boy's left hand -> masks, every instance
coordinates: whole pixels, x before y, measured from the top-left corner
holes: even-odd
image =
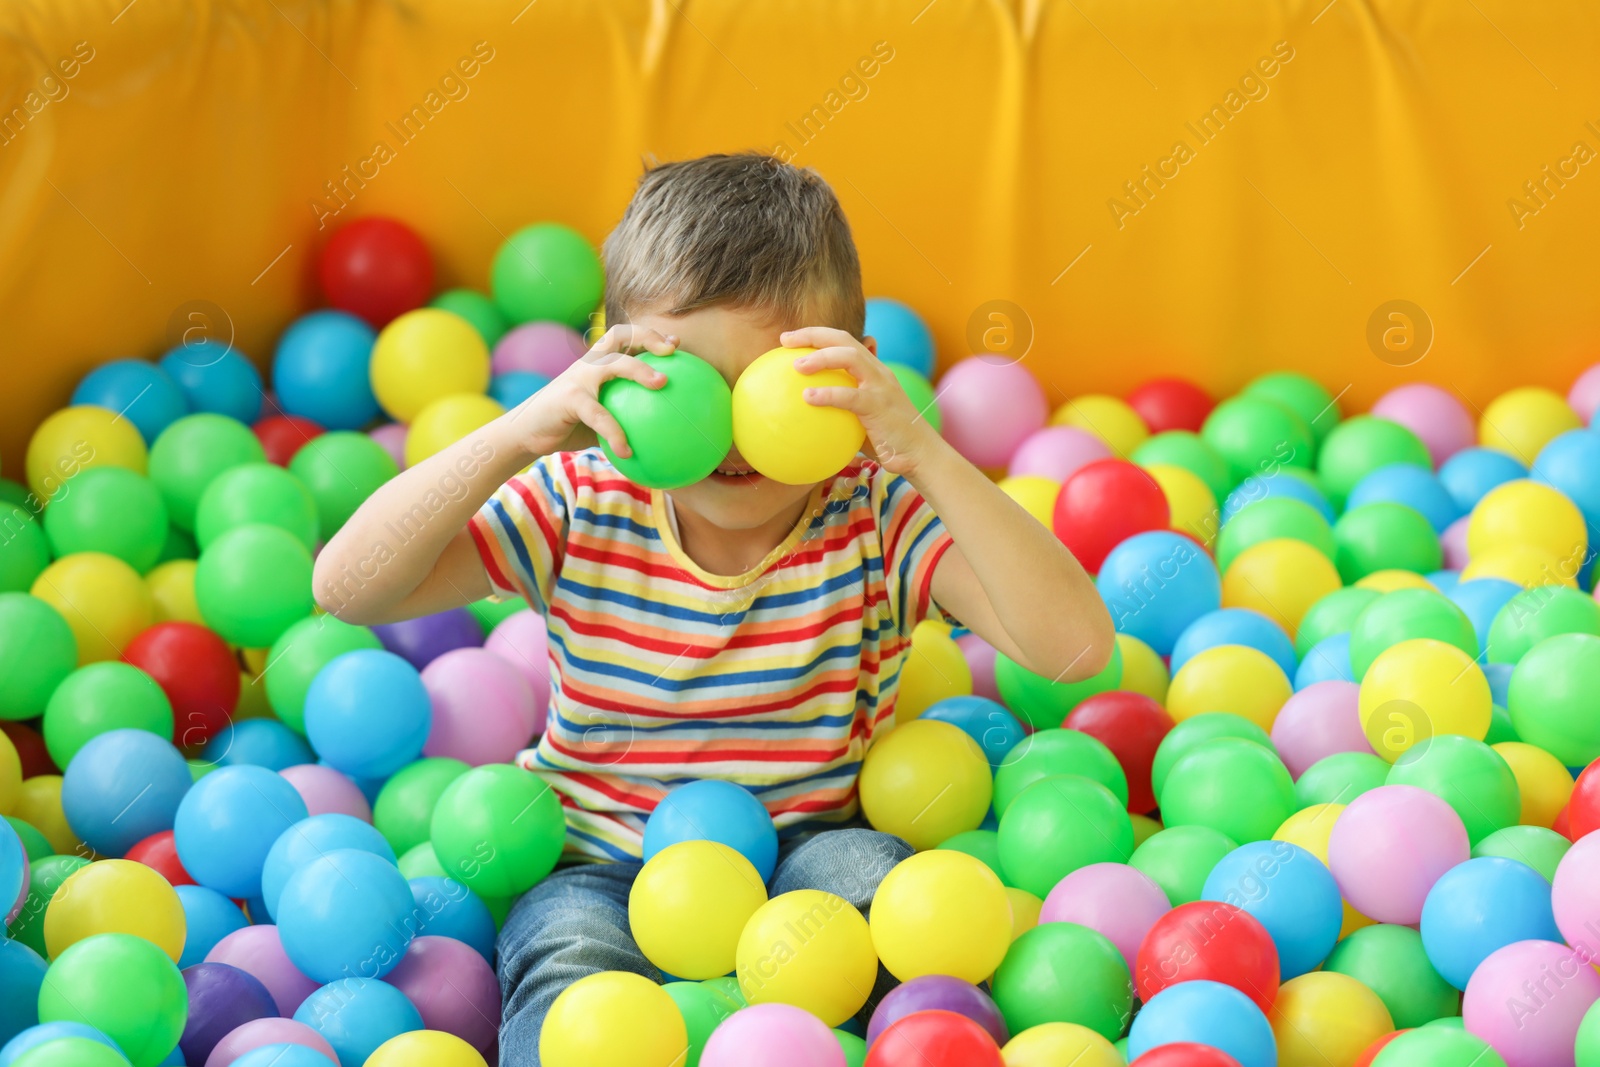
[[[857,381],[857,387],[809,387],[804,392],[805,401],[815,406],[835,407],[854,413],[864,426],[874,456],[885,470],[910,478],[928,451],[943,440],[922,412],[916,408],[889,368],[848,331],[824,327],[810,327],[781,333],[779,342],[789,348],[813,348],[817,350],[795,360],[794,367],[804,375],[827,369],[843,369]]]

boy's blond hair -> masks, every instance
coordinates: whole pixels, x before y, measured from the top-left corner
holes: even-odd
[[[766,310],[785,326],[824,325],[863,335],[865,311],[859,261],[846,218],[832,188],[816,173],[755,152],[709,156],[647,168],[621,220],[604,242],[607,322],[627,322],[631,311],[683,313],[715,304]]]

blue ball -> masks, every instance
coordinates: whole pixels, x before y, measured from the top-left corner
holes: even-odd
[[[431,700],[417,669],[397,655],[387,651],[365,649],[346,653],[329,662],[315,677],[304,700],[306,734],[317,754],[328,764],[353,777],[386,778],[420,757],[429,734],[432,717]]]
[[[756,869],[764,882],[770,879],[777,863],[778,842],[777,831],[765,807],[750,791],[731,783],[709,779],[691,782],[673,789],[657,806],[648,818],[643,838],[643,859],[647,862],[658,852],[671,845],[690,840],[709,840],[721,843],[744,855]]]
[[[495,400],[508,410],[513,409],[550,383],[551,379],[544,375],[528,371],[511,371],[496,375],[492,378],[489,388],[489,396]]]
[[[263,383],[258,371],[248,359],[232,348],[209,340],[202,340],[193,344],[181,345],[169,351],[161,360],[160,366],[178,385],[183,392],[192,411],[225,415],[248,425],[253,424],[260,415],[264,397]]]
[[[186,938],[179,962],[180,970],[202,962],[218,942],[230,934],[249,925],[249,920],[239,906],[218,891],[195,885],[182,885],[174,887],[184,911],[186,922]]]
[[[1184,629],[1173,646],[1170,658],[1170,672],[1174,676],[1188,660],[1201,651],[1221,645],[1240,645],[1257,649],[1272,658],[1290,679],[1295,676],[1298,662],[1292,640],[1278,624],[1259,612],[1246,608],[1221,608],[1201,616]]]
[[[901,302],[887,298],[873,298],[866,301],[865,334],[877,340],[877,356],[883,361],[904,365],[931,380],[935,369],[934,347],[931,332],[917,313]]]
[[[97,852],[107,857],[121,857],[143,838],[172,828],[181,802],[193,785],[193,775],[182,754],[163,738],[142,729],[115,729],[92,738],[76,753],[64,773],[61,794],[62,809],[74,833]]]
[[[288,767],[315,762],[315,755],[303,737],[276,719],[255,718],[234,722],[213,736],[202,749],[201,758],[219,766],[248,765],[262,766],[278,772]]]
[[[1532,479],[1558,489],[1576,505],[1585,518],[1589,531],[1589,559],[1593,558],[1597,542],[1600,538],[1600,433],[1592,430],[1573,430],[1562,434],[1550,441],[1539,454],[1531,470]]]
[[[1173,531],[1150,531],[1134,535],[1118,544],[1109,554],[1099,570],[1096,587],[1111,614],[1117,631],[1130,634],[1151,646],[1159,655],[1170,655],[1181,633],[1196,620],[1221,606],[1221,583],[1214,561],[1189,538]]]
[[[351,849],[372,853],[392,865],[398,863],[392,847],[384,836],[370,824],[346,814],[328,813],[311,816],[296,824],[279,837],[268,854],[262,871],[262,898],[269,916],[278,917],[281,894],[292,876],[311,861],[336,850]]]
[[[232,1062],[233,1067],[339,1067],[339,1065],[315,1049],[299,1044],[280,1043],[255,1048]]]
[[[1480,578],[1461,582],[1444,594],[1465,613],[1475,630],[1480,651],[1478,659],[1480,664],[1486,661],[1490,627],[1501,609],[1513,598],[1524,590],[1519,584],[1498,578]]]
[[[409,880],[416,906],[413,913],[417,920],[416,936],[437,936],[448,937],[468,945],[480,953],[489,962],[493,964],[497,931],[493,916],[485,902],[457,881],[441,876],[424,876]]]
[[[16,1034],[0,1048],[0,1067],[8,1067],[25,1053],[47,1042],[68,1038],[79,1038],[95,1041],[122,1054],[117,1044],[98,1030],[83,1023],[67,1021],[56,1021],[32,1026]]]
[[[1352,509],[1369,503],[1390,502],[1404,504],[1424,515],[1437,534],[1442,532],[1466,511],[1433,471],[1409,464],[1400,463],[1381,467],[1369,473],[1357,483],[1348,496],[1346,507]]]
[[[343,848],[326,853],[304,864],[290,876],[277,899],[277,929],[286,954],[301,972],[319,982],[332,982],[344,978],[381,978],[398,964],[416,933],[413,925],[406,922],[416,905],[410,886],[392,861],[366,850]]]
[[[124,359],[101,365],[84,377],[72,395],[71,404],[99,406],[122,414],[138,429],[146,444],[152,444],[164,429],[174,421],[190,413],[188,402],[177,382],[163,369],[152,363],[140,360]]]
[[[1313,507],[1330,523],[1335,521],[1335,511],[1328,499],[1315,487],[1302,478],[1277,471],[1248,477],[1229,494],[1222,507],[1222,523],[1224,524],[1249,504],[1275,497],[1299,500]]]
[[[381,981],[365,978],[348,978],[326,985],[312,993],[295,1012],[293,1018],[317,1031],[334,1050],[342,1065],[364,1064],[374,1051],[387,1040],[410,1031],[424,1029],[423,1019],[408,998],[396,988]]]
[[[1490,686],[1493,703],[1503,708],[1508,707],[1508,698],[1510,681],[1514,670],[1514,665],[1505,663],[1486,663],[1480,665]]]
[[[241,765],[215,769],[195,783],[180,802],[174,825],[175,845],[182,865],[197,882],[235,899],[259,897],[262,869],[268,852],[281,834],[308,815],[304,801],[288,781],[275,772],[261,767]]]
[[[1332,951],[1338,940],[1343,918],[1342,900],[1336,881],[1326,865],[1306,849],[1283,841],[1260,841],[1241,846],[1222,858],[1214,867],[1204,883],[1202,898],[1234,905],[1256,918],[1271,936],[1278,951],[1281,976],[1285,981],[1316,969]]]
[[[3,930],[4,921],[14,903],[23,898],[29,882],[29,860],[26,848],[16,829],[7,821],[0,819],[0,903],[0,930]]]
[[[286,413],[308,419],[331,431],[361,429],[379,416],[379,407],[370,383],[370,362],[376,334],[365,321],[342,311],[324,310],[305,315],[291,324],[279,340],[272,368],[272,379],[279,405]]]
[[[1347,631],[1328,636],[1312,647],[1300,664],[1293,677],[1293,687],[1297,692],[1319,682],[1328,680],[1355,681],[1350,656],[1351,634]]]
[[[1461,583],[1460,571],[1445,569],[1430,573],[1426,577],[1429,583],[1439,592],[1447,595]]]
[[[8,937],[0,939],[0,1043],[8,1043],[20,1033],[38,1024],[38,999],[48,965],[40,955],[19,941]]]
[[[1482,497],[1495,487],[1506,482],[1528,477],[1528,471],[1521,463],[1502,452],[1485,448],[1469,448],[1456,453],[1441,466],[1438,472],[1439,481],[1456,501],[1463,514],[1469,513]]]
[[[180,1044],[171,1051],[156,1067],[188,1067],[182,1048]]]
[[[1446,872],[1426,895],[1420,922],[1423,947],[1435,970],[1454,987],[1464,990],[1474,970],[1492,953],[1514,942],[1528,940],[1564,941],[1552,914],[1552,885],[1532,867],[1518,861],[1499,857],[1481,857],[1465,861]]]
[[[997,768],[1009,752],[1025,736],[1019,721],[1000,703],[983,697],[970,695],[951,697],[937,702],[925,710],[919,718],[946,722],[957,726],[975,740],[983,750],[992,768]]]
[[[1266,1016],[1243,992],[1224,984],[1207,980],[1192,980],[1170,986],[1151,998],[1134,1018],[1128,1037],[1128,1054],[1130,1062],[1161,1045],[1189,1042],[1211,1046],[1231,1055],[1243,1067],[1276,1067],[1278,1059],[1275,1037]]]

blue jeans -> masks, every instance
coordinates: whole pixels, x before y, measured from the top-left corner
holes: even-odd
[[[628,894],[641,866],[637,861],[574,866],[557,870],[527,894],[513,907],[498,941],[499,972],[504,1008],[500,1039],[500,1062],[511,1067],[539,1067],[538,1042],[543,1019],[559,993],[574,981],[597,972],[612,970],[633,972],[659,982],[662,976],[635,945],[628,922]],[[800,889],[816,889],[837,894],[866,914],[879,883],[891,868],[912,854],[910,846],[896,837],[867,829],[852,828],[822,832],[784,846],[769,886],[770,897]],[[864,1024],[879,1001],[896,983],[880,965],[877,984],[858,1017]]]

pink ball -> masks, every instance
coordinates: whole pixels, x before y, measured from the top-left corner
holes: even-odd
[[[1019,364],[1003,362],[994,357],[972,356],[955,364],[937,383],[944,437],[967,459],[980,467],[1003,468],[1023,441],[1044,426],[1049,412],[1044,392],[1030,372]]]
[[[420,674],[432,702],[432,723],[423,756],[457,758],[473,766],[511,762],[533,737],[535,714],[531,689],[515,665],[483,647],[455,649],[434,659]]]
[[[301,1045],[321,1053],[334,1062],[338,1062],[337,1054],[324,1038],[308,1025],[285,1018],[262,1018],[243,1024],[226,1035],[215,1047],[205,1062],[204,1067],[227,1067],[246,1053],[265,1046],[277,1044]]]
[[[797,1007],[779,1003],[767,1003],[742,1009],[730,1016],[715,1029],[706,1044],[700,1059],[700,1067],[847,1067],[842,1048],[830,1029],[820,1019]]]
[[[205,961],[232,965],[254,976],[264,985],[272,996],[282,1016],[291,1017],[304,1000],[319,987],[319,983],[301,973],[288,958],[283,948],[275,925],[264,924],[246,927],[229,934],[214,946]]]
[[[1293,777],[1297,778],[1314,763],[1329,755],[1347,752],[1373,753],[1372,748],[1361,726],[1358,707],[1359,685],[1349,681],[1329,680],[1313,684],[1293,694],[1280,710],[1271,730],[1271,741]]]
[[[514,371],[530,371],[553,379],[579,359],[587,351],[582,336],[568,326],[551,322],[531,322],[507,332],[496,345],[492,354],[491,371],[496,375]]]
[[[1372,406],[1371,413],[1411,429],[1426,446],[1436,468],[1452,455],[1477,443],[1477,427],[1473,416],[1455,395],[1439,386],[1423,383],[1415,383],[1401,386],[1386,393]]]
[[[1038,430],[1023,440],[1011,457],[1008,474],[1012,476],[1031,475],[1044,477],[1062,484],[1082,466],[1100,459],[1113,458],[1113,452],[1105,442],[1091,433],[1074,426],[1051,426]]]
[[[409,427],[400,423],[389,423],[370,430],[368,436],[388,452],[401,470],[406,469],[405,456],[405,446]]]
[[[292,784],[304,801],[310,815],[341,813],[371,823],[373,818],[370,804],[358,786],[349,778],[333,768],[318,764],[303,764],[286,768],[279,773]]]
[[[1104,934],[1119,949],[1132,971],[1139,947],[1154,924],[1171,909],[1171,903],[1161,887],[1139,870],[1121,863],[1103,862],[1080,868],[1064,877],[1047,895],[1040,912],[1039,922],[1073,922]]]
[[[1569,391],[1567,399],[1569,404],[1579,415],[1586,425],[1593,422],[1597,409],[1600,409],[1600,364],[1596,364],[1583,372],[1575,381]]]
[[[1410,785],[1385,785],[1371,790],[1352,800],[1334,824],[1329,844],[1329,865],[1343,897],[1358,911],[1379,922],[1407,925],[1419,922],[1426,894],[1446,871],[1470,858],[1470,843],[1462,820],[1448,803],[1434,794]]]
[[[995,678],[995,666],[997,651],[983,639],[975,634],[969,633],[957,639],[957,645],[961,650],[971,673],[973,694],[999,702],[1000,698]]]
[[[1439,536],[1443,555],[1443,561],[1447,569],[1459,571],[1464,569],[1469,561],[1467,537],[1470,515],[1465,515],[1450,524]]]
[[[1600,834],[1590,833],[1581,838],[1569,848],[1558,864],[1553,882],[1552,906],[1556,923],[1566,941],[1574,947],[1586,947],[1600,962]]]
[[[480,953],[464,943],[447,937],[423,936],[413,940],[403,959],[384,980],[405,994],[420,1013],[427,1029],[450,1033],[483,1052],[494,1042],[501,1019],[501,991],[494,971]]]
[[[508,661],[519,671],[530,686],[534,710],[533,733],[538,734],[544,731],[550,696],[550,661],[545,618],[529,608],[513,614],[497,625],[483,647]]]
[[[1575,1067],[1575,1036],[1585,1013],[1600,997],[1600,974],[1593,969],[1589,949],[1575,949],[1549,941],[1529,940],[1506,945],[1489,955],[1470,976],[1461,1007],[1465,1028],[1491,1045],[1510,1067]]]

